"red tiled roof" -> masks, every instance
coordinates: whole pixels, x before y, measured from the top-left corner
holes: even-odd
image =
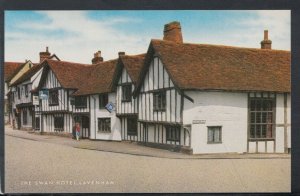
[[[42,68],[42,64],[33,64],[33,67],[28,70],[18,79],[13,83],[9,86],[14,86],[19,84],[27,80],[28,80]]]
[[[138,79],[140,72],[141,69],[143,65],[145,56],[147,54],[141,54],[137,55],[121,55],[120,58],[123,64],[123,65],[128,73],[133,83],[136,83]]]
[[[115,72],[116,66],[118,59],[114,59],[114,60],[107,61],[99,63],[95,65],[90,66],[90,69],[88,77],[82,83],[82,84],[74,94],[75,96],[80,95],[85,95],[103,93],[107,93],[112,91],[111,86],[112,81],[114,72]]]
[[[5,62],[4,65],[4,81],[6,82],[12,79],[12,78],[16,73],[25,63],[23,62]]]
[[[72,62],[60,61],[47,59],[45,60],[44,60],[42,64],[46,63],[51,69],[58,80],[62,87],[72,89],[77,89],[86,81],[88,77],[89,69],[91,65],[87,64],[74,63]]]
[[[285,92],[290,92],[291,85],[290,60],[290,52],[281,50],[270,50],[247,48],[213,45],[199,44],[177,43],[169,41],[156,40],[152,40],[149,47],[142,72],[138,84],[138,89],[147,71],[146,67],[149,66],[154,54],[158,55],[175,85],[181,89],[204,90],[218,90],[241,91],[262,91]]]
[[[62,61],[50,60],[46,59],[43,64],[46,64],[53,72],[56,77],[63,88],[74,89],[78,90],[73,93],[74,96],[80,95],[85,95],[103,93],[111,92],[111,84],[116,65],[117,59],[109,61],[102,62],[95,65],[88,64],[84,64]],[[44,72],[48,72],[46,68]]]

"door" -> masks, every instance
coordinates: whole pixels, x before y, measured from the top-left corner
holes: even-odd
[[[17,110],[19,111],[16,116],[17,122],[17,129],[20,129],[21,127],[21,113],[20,109]]]
[[[89,138],[89,117],[85,116],[82,116],[81,121],[82,119],[82,138]]]

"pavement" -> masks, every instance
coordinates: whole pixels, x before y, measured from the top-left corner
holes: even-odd
[[[45,135],[38,135],[7,128],[5,132],[5,193],[12,193],[161,193],[196,193],[201,192],[205,193],[246,192],[291,192],[291,160],[289,155],[189,155],[141,146],[134,143],[81,140],[78,142],[69,138]]]
[[[135,142],[125,141],[110,141],[96,140],[82,139],[77,141],[68,137],[57,136],[53,135],[42,135],[38,132],[31,131],[15,130],[10,126],[5,126],[5,135],[30,140],[56,144],[69,146],[80,149],[84,149],[91,150],[114,153],[131,155],[138,156],[155,157],[159,158],[178,159],[290,159],[290,154],[277,153],[259,154],[251,154],[245,153],[241,154],[237,153],[231,153],[209,154],[199,154],[191,155],[177,152],[173,152],[168,150],[148,147],[141,145]]]

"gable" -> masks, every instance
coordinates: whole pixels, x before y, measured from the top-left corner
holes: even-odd
[[[119,78],[118,84],[128,83],[132,83],[132,81],[126,69],[123,67],[121,74],[121,76]]]
[[[169,75],[162,62],[158,56],[154,56],[150,64],[147,72],[144,78],[144,79],[143,83],[141,87],[141,92],[148,91],[156,90],[161,89],[170,88],[174,87],[174,84],[172,80],[169,76]]]
[[[42,88],[46,88],[48,89],[62,87],[56,76],[52,70],[50,68],[45,77],[45,79],[43,83]]]
[[[10,84],[12,84],[17,80],[26,72],[34,65],[30,62],[32,61],[27,61],[25,64],[20,67],[20,69],[16,70],[16,74],[15,72],[13,76],[10,80]]]

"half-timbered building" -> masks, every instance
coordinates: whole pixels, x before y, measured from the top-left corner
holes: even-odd
[[[73,100],[71,100],[70,95],[74,93],[83,83],[84,79],[86,79],[88,75],[90,65],[74,63],[70,62],[63,61],[51,60],[46,59],[42,64],[43,70],[40,82],[38,86],[37,91],[41,91],[45,90],[48,94],[47,99],[41,99],[39,109],[36,113],[37,120],[40,120],[40,132],[60,132],[68,134],[72,134],[72,128],[74,124],[73,119],[73,111],[89,112],[89,104],[87,100],[81,102],[77,101],[78,105],[87,105],[86,109],[78,107],[75,107]]]
[[[46,89],[49,92],[48,99],[42,100],[40,110],[37,115],[41,118],[42,131],[47,132],[61,132],[67,134],[71,134],[75,122],[79,122],[81,129],[81,137],[84,138],[106,140],[121,140],[120,128],[119,121],[116,117],[115,112],[115,94],[111,89],[111,85],[117,61],[117,59],[103,62],[100,51],[98,51],[92,60],[92,64],[83,64],[61,61],[45,60],[43,74],[38,90],[42,91]],[[107,104],[111,104],[112,110],[107,109]]]
[[[135,88],[136,83],[142,66],[144,62],[144,58],[145,54],[136,55],[130,56],[120,51],[119,55],[119,59],[113,81],[113,90],[116,91],[116,116],[120,119],[121,127],[120,126],[121,132],[122,140],[138,141],[139,134],[138,133],[138,125],[137,121],[138,117],[138,98],[133,98],[132,94]]]
[[[18,125],[18,129],[31,129],[35,127],[35,107],[33,104],[33,94],[34,96],[33,90],[38,86],[41,76],[42,71],[42,67],[41,64],[36,64],[38,65],[35,65],[21,76],[20,78],[13,83],[9,86],[13,89],[14,89],[11,94],[12,96],[12,106],[11,106],[13,111],[17,111],[17,115],[12,116],[16,119]]]
[[[11,80],[26,62],[5,62],[4,65],[4,120],[5,124],[10,123],[11,125],[12,121],[12,113],[11,102],[11,92],[9,87],[10,83]]]
[[[7,116],[6,114],[6,119],[10,121],[11,126],[12,125],[15,123],[17,124],[17,127],[20,127],[20,120],[15,117],[19,115],[19,114],[17,110],[13,110],[12,107],[13,102],[14,98],[13,92],[16,90],[11,88],[9,86],[17,80],[34,65],[30,60],[27,60],[23,63],[5,62],[5,72],[11,72],[13,69],[13,72],[9,74],[10,76],[5,79],[5,98],[6,100],[5,109]]]
[[[22,76],[15,75],[6,80],[15,87],[11,94],[14,101],[14,108],[21,113],[20,123],[23,127],[30,126],[42,132],[57,132],[71,135],[75,122],[79,122],[81,127],[81,137],[98,140],[126,140],[139,142],[145,145],[195,153],[279,153],[288,152],[291,147],[290,126],[291,119],[290,72],[290,52],[272,49],[272,43],[266,30],[260,49],[217,45],[184,43],[179,22],[173,22],[165,25],[163,40],[152,39],[150,43],[146,54],[134,55],[127,55],[123,52],[119,52],[119,58],[103,62],[100,51],[95,53],[91,64],[83,64],[61,61],[55,55],[51,56],[48,50],[40,53],[41,61]],[[29,108],[33,108],[31,94],[45,91],[47,95],[45,99],[40,95],[39,105],[35,107],[34,114],[30,114]]]
[[[39,83],[41,76],[42,70],[42,66],[41,62],[47,59],[51,59],[60,60],[55,54],[51,55],[47,46],[45,52],[40,52],[40,62],[39,64],[28,61],[24,64],[22,69],[17,72],[18,77],[14,76],[13,80],[11,80],[9,85],[10,91],[11,104],[10,105],[12,113],[11,116],[14,121],[12,122],[13,126],[19,129],[31,129],[35,127],[35,107],[33,104],[33,95],[38,95],[35,91]],[[37,128],[40,124],[36,124]]]
[[[268,38],[267,30],[261,45],[261,49],[246,48],[215,45],[183,43],[180,24],[176,22],[165,25],[163,40],[152,40],[149,46],[134,95],[138,98],[138,118],[139,140],[150,144],[165,145],[175,148],[182,148],[194,153],[219,153],[236,152],[240,153],[249,152],[264,153],[287,152],[290,146],[290,52],[271,49],[271,42]]]
[[[94,58],[92,59],[92,63],[88,77],[84,81],[82,85],[73,95],[75,99],[75,108],[76,106],[76,100],[87,100],[88,104],[84,109],[90,111],[85,114],[80,110],[74,110],[75,121],[80,123],[84,127],[82,128],[83,132],[88,129],[88,138],[95,140],[114,140],[121,141],[120,120],[116,116],[116,93],[112,91],[111,85],[116,67],[117,59],[107,61],[103,61],[100,50],[94,54]]]

